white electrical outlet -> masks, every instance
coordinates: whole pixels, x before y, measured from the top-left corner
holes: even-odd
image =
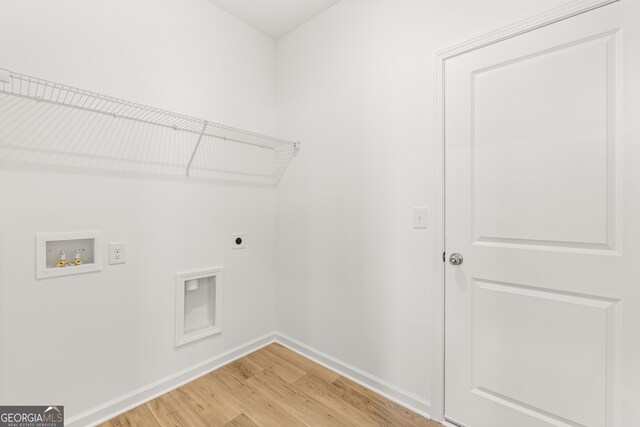
[[[126,262],[126,257],[125,248],[126,242],[119,242],[115,243],[109,243],[109,265],[118,264],[122,264]]]
[[[232,249],[244,249],[246,244],[246,234],[244,233],[234,233],[232,234],[231,245]]]

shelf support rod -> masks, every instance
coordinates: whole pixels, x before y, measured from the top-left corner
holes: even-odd
[[[193,161],[195,157],[197,151],[200,145],[206,129],[208,124],[209,123],[205,121],[201,132],[198,139],[191,156],[186,169],[186,176],[190,176],[190,168]]]

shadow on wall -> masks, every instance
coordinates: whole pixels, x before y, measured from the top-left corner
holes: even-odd
[[[276,185],[295,151],[294,143],[172,113],[0,69],[0,162],[6,165],[30,166],[106,172],[122,174],[173,177],[189,176],[198,180],[208,180],[249,185],[270,186]]]

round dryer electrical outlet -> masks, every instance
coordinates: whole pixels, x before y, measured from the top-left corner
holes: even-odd
[[[244,233],[235,233],[233,234],[232,235],[232,249],[244,249],[246,244],[246,234]]]

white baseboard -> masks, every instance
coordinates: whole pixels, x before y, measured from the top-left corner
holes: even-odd
[[[276,333],[270,333],[189,368],[185,369],[159,380],[76,415],[65,420],[65,427],[95,426],[146,402],[179,387],[229,363],[261,348],[275,341]]]
[[[272,332],[191,367],[178,372],[69,418],[65,422],[66,427],[95,426],[181,386],[242,357],[272,343],[276,342],[329,369],[375,392],[400,405],[430,419],[431,402],[408,391],[402,389],[388,382],[283,334]]]
[[[295,339],[280,333],[276,333],[276,342],[327,368],[332,370],[341,375],[410,410],[430,419],[431,406],[431,402],[411,392],[402,389],[382,379],[363,371],[358,368],[302,343]]]

